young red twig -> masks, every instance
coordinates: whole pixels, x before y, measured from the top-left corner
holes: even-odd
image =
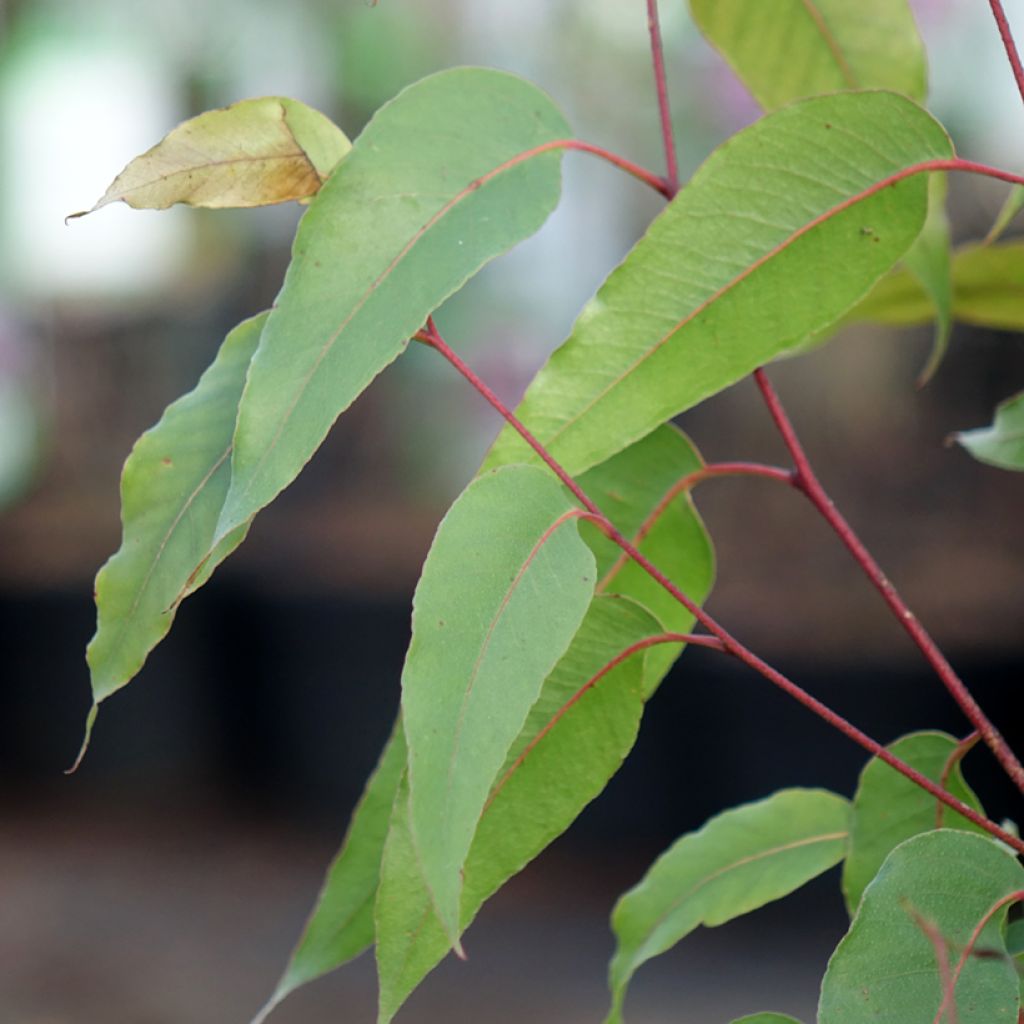
[[[652,63],[656,87],[667,172],[664,181],[669,199],[678,192],[679,184],[678,163],[668,91],[663,49],[658,10],[657,0],[647,0],[647,13]]]
[[[796,473],[794,484],[811,502],[828,523],[882,597],[938,676],[948,691],[1017,787],[1024,793],[1024,767],[995,726],[984,713],[970,692],[856,534],[828,496],[814,472],[777,393],[763,369],[758,369],[754,376],[772,418],[794,462]]]
[[[944,789],[948,789],[948,781],[953,771],[966,755],[981,740],[981,734],[975,730],[959,742],[949,755],[940,774],[939,783]],[[942,828],[943,824],[945,807],[941,802],[937,802],[936,809],[936,828]]]
[[[908,904],[905,904],[905,908],[910,916],[932,945],[935,955],[938,968],[941,990],[945,996],[951,993],[955,985],[949,959],[949,944],[936,923],[925,917]],[[946,1024],[957,1024],[957,1018],[955,1001],[951,1001],[946,1009],[947,1015]]]
[[[1002,4],[1001,0],[988,0],[991,9],[1020,93],[1024,101],[1024,70]]]
[[[416,338],[437,350],[512,427],[571,492],[585,509],[593,515],[593,522],[650,576],[683,605],[708,632],[721,643],[722,649],[750,667],[870,753],[879,758],[969,820],[1024,855],[1024,842],[993,823],[891,753],[886,748],[761,659],[736,639],[667,577],[630,543],[557,461],[503,402],[445,342],[431,319]]]

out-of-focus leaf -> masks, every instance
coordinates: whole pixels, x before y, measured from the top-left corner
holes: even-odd
[[[672,947],[701,924],[712,928],[789,894],[840,861],[845,853],[848,831],[849,803],[840,797],[822,790],[785,789],[762,801],[731,809],[710,820],[700,831],[683,836],[655,862],[643,880],[618,901],[611,920],[619,943],[610,968],[612,1006],[606,1024],[620,1024],[627,985],[639,965]]]
[[[250,359],[257,346],[267,315],[261,314],[242,323],[227,336],[215,360],[192,391],[168,406],[159,422],[139,438],[125,464],[121,481],[122,545],[96,576],[95,594],[98,613],[97,631],[87,650],[95,706],[125,684],[140,670],[149,652],[169,632],[180,597],[199,586],[244,537],[247,527],[244,523],[223,540],[197,577],[193,575],[196,566],[206,557],[230,479],[230,453],[236,413]]]
[[[989,245],[997,241],[1024,207],[1024,186],[1014,185],[1010,190],[992,226],[983,241],[984,245]]]
[[[891,851],[902,842],[915,835],[938,827],[936,799],[880,759],[872,758],[863,769],[853,801],[849,850],[843,866],[842,889],[850,916],[854,915],[864,891]],[[942,732],[917,732],[898,739],[887,748],[895,755],[933,781],[940,782],[944,769],[957,748],[957,740]],[[982,808],[976,796],[966,784],[958,762],[949,775],[946,785],[951,793],[972,808],[981,812]],[[978,827],[950,809],[943,808],[941,820],[944,826],[976,832]]]
[[[352,146],[343,132],[321,113],[297,101],[279,96],[241,101],[229,107],[200,114],[173,129],[161,142],[126,166],[91,210],[73,216],[82,216],[119,200],[136,209],[165,209],[176,203],[209,208],[253,207],[312,197]]]
[[[280,1002],[299,987],[341,966],[370,947],[374,940],[374,904],[379,881],[381,860],[395,798],[406,767],[406,745],[399,720],[355,810],[342,846],[329,868],[315,907],[284,973],[270,999],[252,1023],[260,1024]]]
[[[996,408],[992,426],[960,432],[954,435],[957,442],[979,461],[1004,469],[1020,471],[1024,469],[1024,391],[1000,403]]]
[[[731,1024],[802,1024],[797,1019],[788,1015],[771,1012],[765,1012],[743,1017],[734,1021]]]
[[[952,145],[941,126],[911,101],[889,92],[843,93],[802,101],[767,116],[721,146],[671,202],[583,310],[571,335],[533,380],[519,409],[519,416],[569,472],[578,473],[600,463],[678,413],[702,401],[836,322],[906,251],[921,232],[927,210],[927,182],[914,175],[861,200],[861,193],[910,165],[952,156]],[[489,455],[488,465],[537,460],[517,434],[506,427]],[[842,274],[828,271],[838,252],[842,254]]]
[[[720,51],[763,108],[772,110],[806,96],[854,89],[890,89],[922,102],[927,94],[926,53],[907,0],[781,0],[689,0],[694,19],[705,36]]]
[[[580,485],[625,536],[638,543],[639,550],[699,605],[703,603],[712,587],[715,569],[713,545],[687,491],[672,495],[674,487],[704,464],[691,441],[673,425],[665,425],[579,478]],[[620,560],[620,549],[592,524],[583,523],[580,531],[597,557],[599,592],[624,594],[642,603],[661,623],[664,632],[688,632],[693,624],[692,615],[632,560]],[[645,688],[649,697],[682,649],[680,645],[662,645],[649,650]]]
[[[603,788],[631,748],[636,737],[643,701],[643,654],[634,654],[587,688],[602,667],[635,642],[660,631],[658,622],[626,597],[596,596],[571,646],[549,676],[490,793],[465,866],[459,927],[467,928],[484,902],[562,832]],[[450,949],[450,941],[433,911],[409,834],[407,807],[398,805],[386,846],[377,909],[377,955],[380,980],[380,1022],[389,1022],[411,992]]]
[[[477,477],[453,505],[438,528],[414,596],[413,633],[402,677],[402,711],[408,750],[411,828],[424,881],[451,943],[458,942],[462,869],[494,781],[554,665],[567,650],[591,602],[596,580],[594,557],[580,537],[572,498],[549,472],[526,466],[512,466]]]
[[[948,946],[951,965],[955,965],[974,929],[998,900],[1024,887],[1024,870],[1013,855],[988,837],[945,829],[915,836],[894,849],[866,890],[850,929],[833,954],[823,981],[818,1024],[876,1024],[881,1020],[910,1024],[933,1024],[944,994],[936,951],[922,924],[936,931]],[[1020,985],[1002,937],[1007,908],[992,916],[976,947],[993,955],[968,957],[956,985],[956,1018],[960,1024],[1017,1024]]]
[[[537,230],[557,203],[560,192],[560,154],[554,150],[527,157],[538,147],[570,135],[564,119],[542,92],[515,76],[485,69],[461,68],[439,73],[411,86],[377,113],[301,219],[286,279],[255,354],[239,410],[232,464],[232,481],[218,529],[218,538],[248,520],[293,480],[320,444],[335,419],[404,348],[429,314],[482,266]]]

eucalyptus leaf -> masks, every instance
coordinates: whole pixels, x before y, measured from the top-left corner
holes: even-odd
[[[330,173],[352,147],[344,133],[322,114],[297,101],[282,97],[243,100],[226,108],[205,112],[177,126],[157,145],[129,163],[91,210],[71,216],[83,216],[119,200],[136,209],[165,209],[176,203],[209,208],[252,207],[304,199],[316,194]]]
[[[984,244],[990,245],[999,239],[1024,207],[1024,185],[1013,185],[1010,190],[998,214],[984,240]]]
[[[203,374],[195,389],[168,406],[159,422],[139,438],[125,464],[121,480],[122,542],[118,551],[97,574],[95,589],[98,616],[97,631],[87,650],[95,706],[126,684],[141,668],[149,652],[169,632],[180,598],[206,581],[216,564],[240,543],[248,528],[243,524],[222,541],[211,557],[207,557],[230,477],[230,456],[236,412],[248,366],[268,315],[261,314],[242,323],[228,334],[212,366]],[[204,559],[201,575],[194,575],[195,567]]]
[[[605,1024],[619,1024],[622,1019],[622,1005],[630,979],[640,965],[670,948],[701,924],[712,928],[791,893],[844,858],[848,833],[849,803],[840,797],[822,790],[789,789],[758,802],[731,809],[711,819],[700,831],[683,836],[655,862],[643,880],[618,901],[611,920],[619,943],[610,967],[612,1006]]]
[[[926,55],[909,4],[904,0],[807,0],[690,0],[691,11],[700,30],[726,59],[762,107],[771,110],[803,97],[843,90],[885,88],[923,102],[927,92]]]
[[[557,203],[560,191],[560,154],[554,150],[526,158],[533,149],[570,135],[566,122],[543,93],[521,79],[497,71],[463,68],[441,72],[412,85],[377,112],[346,158],[311,203],[300,224],[286,278],[254,357],[239,410],[232,464],[232,481],[217,533],[219,538],[249,520],[297,476],[337,418],[383,368],[399,355],[430,313],[482,266],[537,230]]]
[[[879,758],[872,758],[863,769],[853,801],[850,835],[850,848],[843,866],[842,889],[849,914],[853,917],[864,891],[891,851],[902,842],[914,835],[938,828],[937,800]],[[889,751],[933,781],[940,782],[944,769],[957,748],[957,740],[944,733],[925,730],[902,737],[887,747]],[[984,813],[977,797],[965,782],[958,762],[949,774],[946,784],[951,793],[972,808]],[[949,808],[942,807],[941,821],[945,826],[970,831],[978,831],[978,827]]]
[[[731,1024],[802,1024],[797,1019],[788,1015],[771,1012],[765,1012],[743,1017],[734,1021]]]
[[[663,212],[583,310],[568,341],[554,353],[527,390],[518,413],[542,443],[571,473],[580,473],[610,457],[673,416],[721,390],[838,321],[907,250],[921,231],[927,210],[927,182],[913,175],[862,200],[856,197],[893,174],[924,161],[950,158],[953,149],[942,127],[925,112],[900,95],[878,92],[841,94],[801,101],[764,118],[718,148]],[[506,427],[488,457],[488,466],[536,459],[517,434]],[[830,266],[842,252],[842,273]]]
[[[881,1020],[912,1024],[933,1024],[944,994],[936,949],[922,925],[933,928],[949,948],[950,965],[954,967],[973,930],[998,900],[1024,888],[1024,871],[1014,855],[988,837],[947,829],[916,835],[893,850],[865,892],[854,921],[829,962],[819,1004],[819,1024],[874,1024]],[[982,933],[976,947],[992,955],[967,957],[955,988],[956,1021],[960,1024],[1017,1024],[1019,1001],[1019,980],[1006,952],[1002,934],[1007,912],[1005,907],[995,914]]]
[[[435,536],[414,597],[412,638],[402,676],[402,711],[408,748],[411,827],[422,873],[439,918],[452,944],[458,941],[462,869],[490,790],[550,671],[569,646],[591,602],[597,575],[593,556],[579,535],[577,510],[567,492],[549,472],[526,466],[512,466],[477,477],[449,510]]]
[[[1019,471],[1024,470],[1024,392],[1020,392],[996,406],[993,424],[989,427],[960,432],[955,435],[955,440],[975,458],[984,463],[1005,469]]]
[[[636,603],[621,597],[596,596],[571,646],[548,677],[491,790],[465,864],[459,923],[460,931],[468,927],[487,898],[561,834],[615,773],[635,741],[643,703],[644,655],[634,654],[595,682],[595,676],[622,650],[659,630],[659,624]],[[450,941],[432,908],[411,839],[407,806],[398,802],[385,849],[377,908],[377,955],[380,984],[380,1022],[389,1022],[408,996],[450,949]]]

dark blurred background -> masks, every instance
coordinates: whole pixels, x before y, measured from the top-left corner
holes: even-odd
[[[272,988],[395,713],[412,589],[438,517],[470,477],[498,426],[492,413],[432,353],[414,346],[343,418],[300,480],[258,519],[248,542],[184,608],[134,684],[105,704],[85,766],[68,779],[89,699],[83,651],[93,629],[92,576],[119,543],[118,475],[133,441],[201,373],[229,326],[273,301],[300,210],[138,213],[119,206],[65,228],[63,215],[89,206],[123,165],[187,116],[251,95],[290,94],[324,110],[354,136],[376,107],[413,79],[455,63],[487,64],[520,72],[549,91],[581,137],[661,167],[643,0],[299,0],[180,0],[0,1],[0,727],[0,1024],[244,1024]],[[943,443],[952,431],[988,423],[995,403],[1024,386],[1021,338],[960,328],[941,373],[923,392],[913,389],[930,333],[850,330],[824,349],[771,371],[827,487],[1009,738],[1024,748],[1021,720],[1024,477],[983,467]],[[634,757],[567,836],[493,901],[467,939],[470,963],[445,965],[409,1003],[408,1021],[600,1020],[612,901],[673,838],[730,804],[759,798],[784,785],[825,785],[850,794],[864,757],[799,707],[713,653],[689,651],[652,703]],[[720,578],[708,607],[751,646],[884,742],[917,726],[967,731],[951,703],[833,537],[795,495],[764,481],[707,483],[697,497],[717,546]],[[569,328],[578,309],[659,210],[659,201],[603,165],[568,155],[562,205],[539,235],[487,269],[437,317],[476,369],[511,402]],[[823,962],[845,926],[834,877],[737,924],[693,936],[636,978],[630,1021],[718,1021],[768,1007],[812,1017]],[[931,54],[933,106],[965,156],[1019,168],[1024,157],[1024,114],[981,0],[917,0],[914,5]],[[661,4],[678,136],[686,172],[758,112],[675,0]],[[681,418],[707,458],[785,459],[753,388],[745,383]],[[367,957],[279,1009],[281,1024],[373,1020],[373,964]],[[987,231],[1006,190],[981,179],[952,181],[952,211],[958,240]],[[1009,788],[975,752],[966,767],[994,815],[1021,816]],[[1008,10],[1024,29],[1024,2]]]

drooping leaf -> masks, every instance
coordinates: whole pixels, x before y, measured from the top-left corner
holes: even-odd
[[[575,474],[603,461],[671,417],[719,391],[838,320],[910,246],[923,227],[927,206],[927,181],[914,175],[861,200],[857,196],[902,169],[953,154],[946,133],[929,115],[904,98],[889,92],[842,94],[803,101],[765,117],[721,146],[658,218],[582,312],[568,341],[552,355],[526,392],[518,414],[560,462]],[[506,428],[487,458],[490,466],[534,458],[518,435]],[[842,274],[828,269],[841,258]]]
[[[778,792],[767,799],[729,810],[708,821],[699,831],[683,836],[655,862],[642,881],[618,901],[611,920],[619,944],[610,968],[612,1006],[606,1024],[619,1024],[622,1019],[622,1006],[629,980],[640,965],[670,948],[701,924],[713,928],[791,893],[843,859],[847,840],[849,804],[842,798],[822,790],[789,789]]]
[[[441,72],[410,87],[378,111],[340,167],[314,199],[299,226],[290,267],[252,364],[240,407],[232,463],[232,483],[218,529],[219,537],[250,518],[291,482],[318,447],[335,419],[400,352],[432,311],[487,262],[538,230],[556,204],[560,193],[560,156],[555,150],[527,158],[533,149],[569,135],[567,124],[544,94],[519,78],[498,71],[464,68]]]
[[[206,208],[252,207],[303,199],[314,195],[352,146],[343,132],[321,113],[297,101],[282,97],[243,100],[226,108],[205,112],[180,124],[153,148],[130,162],[91,210],[71,216],[82,216],[119,200],[136,209],[165,209],[177,203]]]
[[[123,686],[138,672],[150,651],[169,631],[180,596],[197,588],[244,537],[247,527],[243,524],[224,539],[196,578],[192,573],[207,555],[230,478],[230,453],[236,413],[246,371],[268,315],[261,314],[242,323],[228,335],[211,367],[204,373],[195,389],[170,405],[158,423],[139,438],[125,464],[121,482],[123,536],[120,549],[97,574],[95,591],[98,614],[97,630],[87,650],[95,705]]]
[[[983,244],[989,245],[997,241],[1024,207],[1024,185],[1013,185],[1008,193],[1004,203],[990,229],[983,240]]]
[[[910,272],[919,280],[933,307],[935,320],[935,333],[932,349],[917,383],[923,387],[934,375],[947,352],[952,326],[952,299],[950,227],[946,210],[947,180],[944,174],[929,174],[929,205],[927,218],[921,233],[904,258],[904,263]]]
[[[732,1024],[802,1024],[797,1019],[788,1015],[771,1012],[763,1012],[741,1018],[732,1022]]]
[[[818,1024],[874,1024],[881,1020],[912,1024],[933,1024],[942,999],[941,975],[935,948],[922,923],[935,930],[948,944],[950,965],[954,967],[974,928],[998,900],[1024,887],[1024,868],[1000,844],[979,835],[945,829],[912,837],[893,850],[864,894],[852,926],[832,956],[822,985]],[[1017,1024],[1020,985],[1001,938],[1007,911],[1005,907],[984,928],[977,947],[994,955],[967,958],[955,989],[958,1024]]]
[[[380,873],[381,859],[395,798],[406,768],[406,744],[399,720],[354,812],[342,846],[329,868],[315,907],[284,973],[270,999],[252,1023],[260,1024],[280,1002],[299,987],[341,966],[370,947],[374,940],[374,906]]]
[[[658,632],[660,624],[633,602],[621,597],[596,596],[569,650],[550,674],[491,791],[465,865],[459,930],[467,928],[484,902],[570,825],[587,803],[597,796],[631,749],[637,733],[643,701],[643,655],[633,655],[588,687],[595,675],[619,653],[638,640]],[[381,989],[380,1024],[389,1022],[411,992],[448,951],[451,944],[432,908],[408,832],[408,813],[397,810],[385,851],[381,887],[377,905],[377,955]]]
[[[926,53],[907,0],[860,0],[854,5],[845,0],[733,0],[689,0],[694,19],[704,35],[720,51],[755,98],[765,109],[772,110],[803,97],[852,89],[890,89],[922,102],[927,94]]]
[[[462,868],[493,782],[552,668],[569,646],[592,599],[596,574],[593,556],[579,535],[577,510],[567,493],[550,473],[526,466],[512,466],[475,478],[441,521],[414,597],[413,634],[402,676],[402,710],[408,750],[411,825],[423,875],[438,914],[452,942],[457,942]]]
[[[580,477],[579,484],[626,537],[638,544],[640,550],[697,604],[702,604],[710,592],[715,571],[713,546],[687,490],[673,494],[674,487],[704,465],[692,442],[673,425],[666,425]],[[693,616],[633,561],[620,559],[621,550],[593,525],[585,522],[580,529],[597,558],[599,592],[624,594],[637,600],[660,621],[663,631],[684,633],[692,629]],[[682,649],[680,645],[661,645],[648,651],[646,693],[649,697]]]
[[[848,911],[853,917],[865,889],[893,849],[911,836],[938,828],[940,821],[944,826],[976,832],[977,826],[945,806],[938,818],[936,799],[880,759],[872,758],[862,771],[853,801],[849,850],[843,866],[842,888]],[[891,752],[931,780],[940,782],[944,770],[957,748],[957,740],[945,733],[926,731],[904,736],[887,747]],[[945,783],[950,792],[973,809],[982,811],[978,798],[967,785],[957,762]]]
[[[1024,470],[1024,392],[1020,392],[996,406],[993,424],[989,427],[959,432],[955,436],[956,441],[975,458],[984,463],[1005,469],[1019,471]]]

